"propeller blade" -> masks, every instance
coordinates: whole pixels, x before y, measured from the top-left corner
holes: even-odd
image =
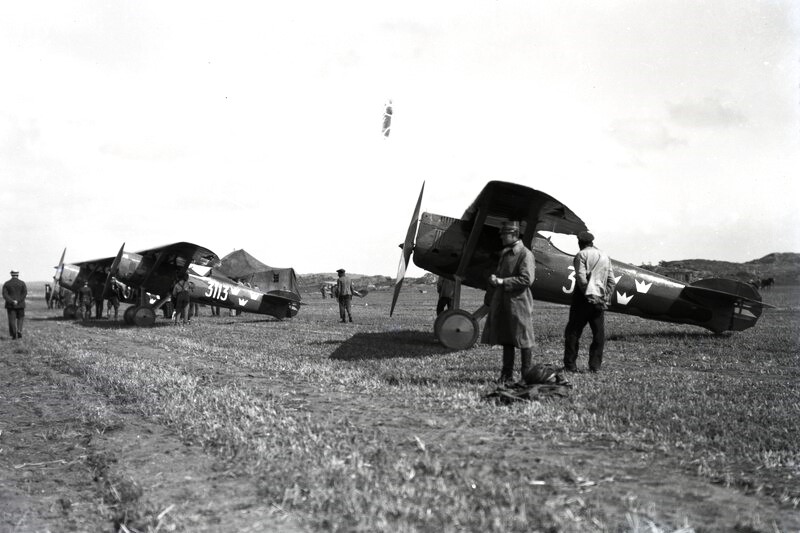
[[[104,284],[103,291],[102,293],[104,298],[106,296],[110,287],[111,281],[115,276],[124,250],[125,243],[123,243],[110,268]]]
[[[401,255],[390,311],[390,317],[392,316],[403,282],[410,258],[412,254],[414,246],[414,241],[418,226],[418,221],[425,184],[424,181],[416,204],[412,218],[409,224],[404,243],[403,242]]]
[[[61,277],[63,272],[64,260],[66,251],[66,247],[62,253],[61,257],[58,264],[55,268],[56,272],[54,276],[54,290],[57,290],[59,288]]]

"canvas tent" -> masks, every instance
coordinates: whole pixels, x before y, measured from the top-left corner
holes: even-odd
[[[214,268],[214,273],[221,274],[234,280],[243,282],[266,293],[275,292],[283,293],[284,296],[294,297],[300,301],[300,293],[297,283],[296,275],[293,268],[280,268],[268,266],[257,259],[241,248],[230,253],[221,259],[221,266]]]

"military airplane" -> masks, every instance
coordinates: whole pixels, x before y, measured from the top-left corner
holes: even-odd
[[[410,257],[420,268],[455,281],[453,308],[439,315],[434,324],[435,336],[445,346],[452,349],[466,349],[476,344],[479,333],[479,321],[489,311],[485,304],[472,313],[460,308],[461,284],[486,291],[489,278],[496,268],[502,247],[498,232],[503,221],[519,220],[522,242],[534,252],[536,264],[535,280],[531,291],[536,300],[569,305],[576,285],[572,255],[557,248],[542,232],[571,235],[587,230],[585,223],[565,205],[547,194],[518,184],[490,180],[460,219],[429,213],[419,214],[424,188],[423,184],[404,242],[390,312],[392,316]],[[618,283],[609,303],[609,311],[637,316],[648,319],[701,326],[717,333],[743,330],[754,326],[766,306],[757,290],[749,284],[729,279],[709,278],[686,284],[641,268],[611,259]]]
[[[64,264],[62,255],[55,278],[56,284],[75,291],[88,281],[95,294],[107,294],[110,283],[115,282],[128,289],[127,293],[135,300],[123,315],[126,323],[146,327],[154,324],[156,311],[169,300],[172,287],[180,276],[188,273],[190,284],[190,298],[195,302],[272,316],[281,319],[295,316],[300,309],[300,298],[282,291],[265,293],[236,283],[225,277],[212,275],[202,276],[191,270],[192,264],[201,267],[211,267],[219,265],[219,258],[209,249],[187,242],[179,242],[134,253],[124,251],[124,243],[116,256],[71,264]]]

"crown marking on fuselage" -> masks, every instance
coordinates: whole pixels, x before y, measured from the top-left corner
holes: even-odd
[[[617,303],[621,305],[628,305],[628,304],[632,299],[634,295],[635,294],[627,295],[627,293],[623,293],[617,292]]]

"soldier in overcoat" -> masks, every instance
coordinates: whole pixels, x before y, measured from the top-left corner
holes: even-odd
[[[533,312],[533,297],[531,291],[535,276],[535,263],[533,254],[520,240],[519,223],[513,222],[503,222],[500,232],[500,237],[504,246],[495,273],[489,278],[489,289],[486,295],[486,302],[490,307],[483,333],[482,342],[487,344],[503,346],[502,368],[499,383],[513,382],[513,373],[515,354],[515,348],[520,348],[521,372],[523,376],[530,367],[532,349],[535,342],[532,318]]]

